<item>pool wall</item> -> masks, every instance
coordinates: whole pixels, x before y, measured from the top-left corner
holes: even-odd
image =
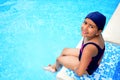
[[[115,43],[120,44],[120,34],[119,36],[120,32],[119,30],[120,22],[119,23],[120,15],[120,3],[119,3],[117,8],[113,14],[107,25],[107,26],[104,31],[103,34],[104,39],[107,41],[109,41]]]

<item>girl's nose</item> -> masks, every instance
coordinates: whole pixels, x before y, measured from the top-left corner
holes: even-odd
[[[83,25],[83,29],[86,30],[87,30],[89,25]]]

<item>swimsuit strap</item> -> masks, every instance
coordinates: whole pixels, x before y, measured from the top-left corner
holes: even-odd
[[[98,61],[101,57],[102,56],[105,49],[105,45],[103,49],[99,45],[93,42],[88,42],[88,43],[82,45],[81,49],[80,50],[79,60],[80,60],[82,54],[82,52],[85,46],[87,46],[88,44],[92,44],[97,47],[98,50],[98,54],[95,57],[97,57]],[[93,58],[94,58],[94,57]]]
[[[99,49],[103,50],[104,48],[103,49],[97,44],[93,42],[89,42],[85,44],[84,43],[83,49],[86,45],[91,44],[95,45],[98,49]]]

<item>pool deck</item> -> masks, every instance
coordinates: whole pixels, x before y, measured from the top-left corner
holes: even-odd
[[[119,20],[120,18],[120,2],[119,4],[112,16],[107,25],[104,31],[103,32],[103,36],[106,42],[111,42],[109,43],[113,44],[116,43],[114,44],[119,44],[120,46],[120,35],[118,34],[120,34],[119,30],[120,24]],[[57,77],[56,75],[57,80],[77,80],[73,78],[75,77],[69,77],[66,72],[67,68],[63,67],[60,71],[59,73],[58,71]],[[81,40],[76,47],[77,48],[79,48],[81,44]],[[88,79],[86,80],[91,80],[86,77],[85,80]],[[98,77],[96,73],[97,79]]]
[[[119,4],[112,16],[108,23],[106,28],[103,33],[103,38],[104,36],[105,41],[107,41],[115,43],[120,44],[120,33],[119,29],[120,25],[120,19],[119,21],[120,17],[120,2]]]

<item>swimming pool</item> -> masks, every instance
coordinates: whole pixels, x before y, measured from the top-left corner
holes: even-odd
[[[39,0],[1,0],[0,3],[0,80],[56,80],[56,73],[51,73],[43,70],[42,67],[50,63],[54,63],[54,62],[56,58],[64,47],[76,47],[76,46],[81,38],[80,33],[80,26],[82,22],[85,15],[91,11],[93,11],[97,10],[105,14],[108,18],[107,17],[107,22],[108,22],[119,2],[119,0],[110,1],[108,0],[104,1],[100,1],[94,2],[94,0],[85,1],[79,0],[43,0],[45,1]]]

